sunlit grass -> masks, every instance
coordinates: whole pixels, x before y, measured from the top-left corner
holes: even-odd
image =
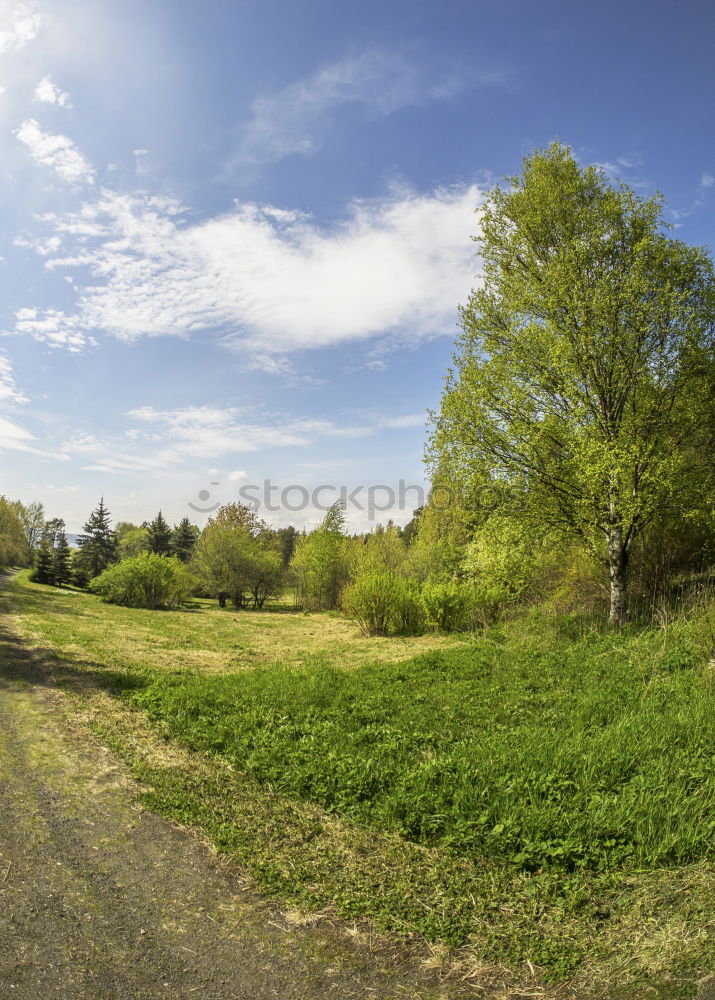
[[[207,672],[228,672],[274,662],[297,665],[316,658],[348,668],[370,661],[396,662],[427,651],[459,645],[459,637],[434,635],[370,639],[363,637],[355,624],[337,615],[305,613],[295,610],[289,598],[259,611],[220,609],[215,601],[196,599],[186,611],[156,611],[126,608],[102,603],[97,597],[81,591],[46,587],[30,583],[24,573],[17,582],[23,586],[23,604],[19,619],[22,626],[70,657],[92,660],[115,669],[183,669]]]
[[[596,996],[616,1000],[694,996],[698,979],[713,967],[714,744],[712,637],[707,612],[657,628],[630,628],[614,634],[538,613],[478,637],[436,635],[402,640],[361,638],[352,624],[334,615],[301,615],[286,604],[261,613],[222,611],[203,601],[187,612],[152,612],[107,606],[91,595],[39,587],[20,577],[10,595],[17,623],[38,648],[57,652],[46,660],[54,679],[80,698],[81,713],[131,767],[146,789],[142,799],[153,810],[197,828],[244,866],[264,892],[297,907],[350,918],[367,916],[383,929],[417,932],[430,942],[447,943],[476,987],[502,984],[504,995],[548,995],[548,983],[558,982],[558,1000]],[[508,993],[509,982],[525,984],[526,992]]]

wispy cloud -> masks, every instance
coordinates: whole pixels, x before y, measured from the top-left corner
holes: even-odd
[[[17,387],[12,364],[5,352],[0,352],[0,406],[6,413],[0,413],[0,449],[5,450],[27,452],[41,457],[67,461],[67,455],[60,451],[47,451],[37,446],[36,438],[32,433],[5,414],[13,411],[16,407],[29,402],[28,397]]]
[[[424,423],[424,415],[388,417],[366,415],[362,421],[341,424],[329,419],[298,419],[265,414],[257,419],[241,408],[206,405],[163,410],[148,406],[132,410],[128,415],[132,424],[125,433],[106,438],[92,433],[78,433],[64,443],[62,451],[87,460],[86,469],[120,473],[164,471],[181,468],[188,460],[213,460],[239,454],[261,452],[276,448],[306,448],[320,439],[340,439],[353,440],[368,437],[382,431],[414,427]],[[232,472],[228,479],[236,482],[246,477],[246,472]]]
[[[0,53],[20,49],[37,37],[42,23],[42,18],[32,3],[13,3],[1,2],[0,7]]]
[[[251,355],[254,365],[280,371],[276,356],[295,351],[387,336],[408,338],[412,342],[453,332],[457,305],[469,293],[476,264],[471,236],[477,225],[473,212],[483,197],[480,188],[470,185],[422,194],[400,188],[381,201],[353,202],[342,221],[330,227],[319,226],[307,216],[264,205],[237,203],[231,213],[189,225],[182,206],[174,201],[142,195],[131,196],[103,189],[97,198],[72,214],[44,216],[48,231],[25,241],[35,246],[48,268],[70,270],[77,289],[77,309],[73,314],[25,308],[18,316],[17,330],[59,343],[64,335],[73,349],[92,331],[104,331],[128,341],[147,335],[188,335],[199,330],[213,331],[225,345]]]
[[[35,99],[41,102],[68,108],[72,107],[68,93],[62,92],[58,86],[54,83],[49,75],[43,78],[37,85],[35,91]]]
[[[35,119],[26,119],[15,132],[18,139],[27,146],[34,160],[40,165],[52,168],[62,179],[73,185],[94,183],[94,171],[88,160],[76,148],[72,140],[63,134],[44,133]]]
[[[334,121],[337,110],[347,105],[361,106],[369,118],[384,118],[407,106],[453,98],[475,80],[484,84],[500,84],[504,82],[503,74],[491,72],[460,71],[453,68],[446,74],[428,73],[423,62],[411,61],[401,54],[380,49],[369,49],[324,67],[312,75],[291,84],[276,93],[260,95],[253,103],[252,115],[231,165],[264,164],[277,161],[293,154],[312,155],[322,147],[325,129]]]
[[[0,447],[11,450],[36,451],[31,442],[35,439],[30,432],[21,427],[16,423],[0,415]]]
[[[644,160],[640,154],[632,153],[618,157],[612,161],[602,161],[595,164],[613,181],[622,181],[634,187],[639,188],[647,184],[643,174]]]
[[[709,188],[715,185],[715,177],[712,173],[706,172],[701,173],[700,186],[702,188]]]
[[[12,364],[6,353],[0,351],[0,405],[5,405],[10,404],[14,405],[28,402],[27,398],[19,389],[16,383]]]

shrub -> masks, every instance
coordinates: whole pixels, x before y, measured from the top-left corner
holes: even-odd
[[[155,609],[181,606],[193,592],[195,581],[182,562],[175,558],[170,558],[151,553],[143,553],[109,567],[89,583],[90,590],[99,595],[104,601],[129,607]]]
[[[398,577],[397,582],[399,584],[394,615],[394,631],[402,634],[411,633],[418,633],[424,629],[424,608],[419,587],[416,581]]]
[[[400,580],[388,571],[372,571],[361,575],[343,594],[343,607],[348,616],[354,619],[366,636],[386,635],[395,622],[402,589]]]
[[[469,595],[465,587],[454,581],[443,583],[426,583],[422,590],[422,603],[424,608],[425,618],[428,626],[436,630],[449,631],[464,627],[466,623],[469,600]]]

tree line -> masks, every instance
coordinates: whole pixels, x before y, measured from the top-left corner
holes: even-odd
[[[525,158],[522,173],[490,191],[480,211],[481,283],[461,309],[461,333],[426,449],[433,487],[431,499],[403,530],[389,525],[364,536],[347,536],[344,512],[336,505],[312,533],[270,528],[249,508],[233,503],[219,509],[201,533],[186,518],[171,529],[161,514],[141,526],[123,522],[112,531],[102,501],[85,527],[77,552],[69,556],[61,522],[43,522],[36,505],[0,504],[0,563],[34,555],[36,579],[92,581],[114,572],[113,595],[130,559],[139,560],[136,573],[167,573],[166,558],[187,569],[176,595],[192,585],[237,608],[260,608],[290,582],[299,604],[310,611],[342,607],[370,634],[485,624],[512,608],[536,601],[565,611],[607,605],[610,624],[621,627],[633,609],[658,600],[695,573],[706,579],[715,563],[715,278],[709,253],[671,237],[660,194],[645,199],[623,183],[613,184],[600,168],[580,165],[566,146],[556,143]],[[499,498],[492,506],[469,501],[486,491]],[[436,499],[444,489],[462,499],[445,505]]]

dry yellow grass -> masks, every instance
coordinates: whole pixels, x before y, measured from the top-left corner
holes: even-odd
[[[369,662],[398,662],[431,650],[448,648],[463,641],[459,637],[436,634],[410,637],[364,637],[354,623],[333,613],[305,614],[281,603],[260,611],[240,611],[218,608],[215,602],[197,599],[189,610],[160,612],[129,609],[101,603],[95,596],[73,590],[52,590],[52,601],[47,600],[49,588],[24,582],[23,612],[17,618],[21,630],[69,658],[120,669],[146,667],[170,670],[184,669],[211,672],[233,671],[277,662],[295,665],[318,658],[347,669]]]

